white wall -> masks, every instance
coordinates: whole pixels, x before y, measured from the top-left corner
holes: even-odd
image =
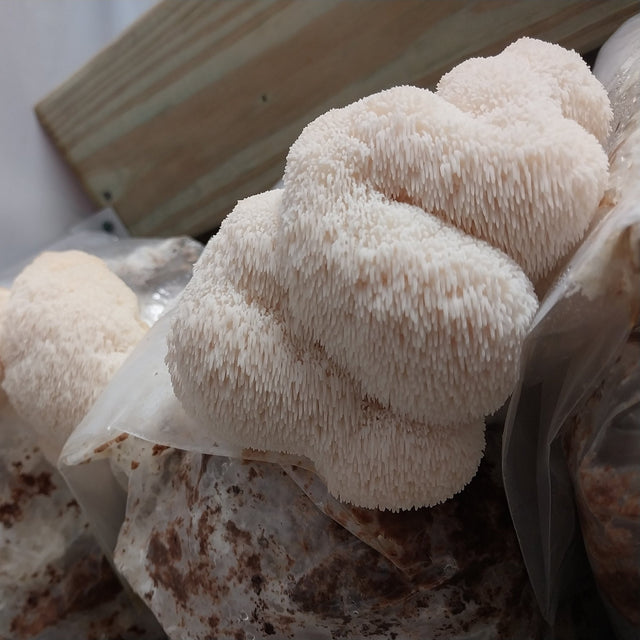
[[[116,37],[127,26],[154,4],[154,0],[0,0],[0,270],[43,247],[64,233],[67,228],[90,214],[95,208],[84,194],[40,127],[33,112],[34,105]]]

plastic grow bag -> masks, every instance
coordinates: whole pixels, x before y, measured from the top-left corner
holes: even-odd
[[[640,384],[634,326],[638,323],[640,308],[640,19],[636,18],[620,30],[624,40],[616,47],[616,37],[604,48],[599,61],[614,112],[613,128],[608,143],[610,162],[610,186],[603,203],[600,222],[584,242],[541,305],[524,347],[521,379],[510,405],[504,436],[503,465],[506,492],[530,578],[545,618],[552,624],[561,603],[578,592],[582,542],[613,625],[620,638],[640,638],[640,508],[640,418],[637,407]]]
[[[316,474],[300,466],[177,449],[156,443],[126,459],[120,448],[132,438],[111,439],[109,446],[97,454],[87,451],[90,467],[101,454],[117,458],[128,476],[125,517],[99,521],[119,533],[113,549],[115,566],[148,605],[171,638],[256,638],[260,637],[317,638],[364,637],[377,638],[542,638],[543,624],[529,586],[502,489],[499,464],[500,426],[488,430],[488,452],[476,477],[460,495],[437,507],[398,513],[353,508],[333,500]],[[154,415],[166,434],[171,420]],[[129,402],[138,420],[137,403]],[[119,427],[125,427],[121,410]]]
[[[0,536],[0,637],[19,639],[34,638],[51,640],[73,637],[96,638],[158,638],[164,635],[153,616],[118,578],[91,530],[89,520],[58,471],[44,457],[39,447],[37,434],[15,414],[6,397],[0,389]],[[186,237],[163,240],[136,240],[93,229],[96,218],[46,249],[56,251],[77,249],[99,256],[133,289],[138,298],[142,317],[150,326],[172,304],[190,277],[192,265],[199,255],[202,246]],[[5,271],[0,277],[3,286],[10,287],[13,279],[27,263]],[[113,224],[104,213],[98,215],[100,226],[104,220]]]
[[[136,604],[120,583],[90,531],[88,522],[60,474],[47,461],[35,444],[35,434],[15,414],[6,399],[0,398],[0,536],[0,637],[16,640],[64,640],[68,638],[120,638],[127,640],[162,637],[153,619],[140,603]]]
[[[396,514],[350,507],[332,498],[308,461],[280,454],[243,450],[218,440],[213,427],[189,418],[174,395],[166,365],[166,333],[171,320],[170,310],[143,338],[65,445],[60,461],[62,471],[120,573],[148,605],[171,638],[223,638],[276,636],[294,638],[370,637],[379,638],[539,638],[544,628],[527,577],[506,505],[500,473],[500,424],[487,433],[487,454],[476,477],[461,494],[439,506]]]

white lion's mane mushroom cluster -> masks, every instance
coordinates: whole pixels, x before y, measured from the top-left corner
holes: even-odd
[[[9,290],[4,288],[0,288],[0,341],[2,334],[2,327],[4,320],[4,312],[9,295]],[[1,385],[4,378],[4,365],[0,356],[0,408],[6,401],[6,395],[3,390]]]
[[[167,362],[176,394],[188,413],[211,425],[215,433],[242,447],[290,453],[309,457],[335,497],[359,506],[397,510],[437,504],[459,492],[475,474],[484,449],[484,417],[502,406],[515,385],[521,346],[538,304],[533,288],[582,240],[608,184],[608,162],[602,146],[612,113],[605,91],[577,54],[538,40],[521,39],[493,58],[468,60],[443,77],[436,93],[409,86],[395,87],[323,115],[307,126],[289,151],[282,190],[259,194],[240,202],[207,247],[181,300],[169,335]]]
[[[145,333],[148,327],[140,320],[137,298],[127,285],[109,270],[105,263],[98,258],[79,251],[44,252],[20,273],[5,300],[0,327],[0,358],[4,371],[2,387],[15,411],[37,434],[38,444],[51,464],[55,465],[65,441],[93,404],[110,379]]]

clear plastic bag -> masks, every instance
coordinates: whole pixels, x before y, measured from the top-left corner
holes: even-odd
[[[135,370],[136,353],[147,350],[146,345],[153,342],[158,334],[156,323],[162,327],[165,319],[158,319],[170,310],[191,277],[192,267],[200,254],[203,245],[186,237],[165,239],[139,239],[127,238],[100,246],[92,252],[103,260],[137,295],[142,319],[153,326],[115,376],[108,389],[124,379],[128,395],[134,394],[135,406],[146,407],[152,406],[163,397],[160,379],[153,377],[146,386]],[[124,515],[128,472],[140,456],[152,448],[145,438],[129,438],[125,430],[101,422],[100,435],[90,447],[92,455],[83,456],[84,465],[76,466],[66,459],[65,453],[86,436],[85,424],[94,424],[90,416],[102,411],[101,407],[112,397],[110,393],[103,393],[82,423],[72,433],[61,455],[58,466],[92,525],[95,535],[107,555],[111,557],[119,525]],[[152,353],[162,353],[152,348]],[[122,375],[123,368],[127,373]]]
[[[168,370],[164,362],[167,348],[166,337],[171,321],[170,310],[150,330],[123,364],[82,422],[68,439],[60,457],[60,468],[89,517],[100,540],[107,553],[113,553],[124,515],[127,498],[128,477],[142,461],[167,447],[211,455],[258,459],[276,463],[299,464],[310,467],[310,462],[282,454],[244,450],[220,440],[208,425],[199,422],[188,416],[174,395]],[[100,479],[96,482],[87,482],[91,474]]]
[[[57,470],[49,464],[34,443],[35,435],[15,414],[8,403],[0,398],[0,430],[2,441],[0,449],[0,531],[2,538],[0,549],[0,637],[21,640],[37,638],[41,640],[55,640],[74,637],[118,637],[124,640],[161,637],[153,619],[141,604],[136,604],[120,583],[105,558],[90,531],[88,522]]]
[[[17,416],[0,389],[0,532],[2,539],[0,550],[0,637],[17,639],[35,638],[51,640],[73,637],[94,638],[158,638],[164,635],[151,613],[116,575],[90,527],[90,517],[81,508],[62,475],[46,461],[37,444],[37,435]],[[187,238],[160,240],[120,238],[115,234],[93,229],[97,220],[91,220],[88,228],[77,229],[48,249],[56,251],[77,249],[99,256],[132,288],[138,297],[142,317],[150,326],[174,302],[191,275],[191,269],[201,250],[201,245]],[[5,272],[0,278],[3,285],[8,287],[26,263]],[[92,486],[101,479],[92,472],[82,476],[83,481]],[[113,225],[110,217],[100,213],[100,228],[103,219]]]
[[[628,361],[634,352],[633,331],[640,314],[640,22],[636,18],[634,46],[617,50],[626,56],[606,64],[609,91],[614,111],[613,132],[609,141],[611,183],[603,208],[603,219],[590,234],[541,305],[524,347],[521,379],[510,405],[504,436],[503,469],[508,500],[533,587],[546,619],[552,624],[560,605],[578,592],[583,540],[601,595],[620,638],[639,638],[640,629],[621,604],[626,598],[640,613],[640,531],[636,506],[640,496],[640,421],[637,410],[638,373]],[[604,577],[621,565],[626,584]],[[606,507],[601,503],[608,490]]]
[[[575,491],[578,514],[585,547],[597,584],[608,609],[615,630],[620,638],[636,638],[640,636],[640,316],[638,323],[615,360],[606,371],[601,383],[575,416],[569,422],[563,434],[563,442]]]
[[[542,624],[520,557],[501,486],[499,468],[499,429],[490,432],[490,452],[474,481],[459,496],[437,507],[395,514],[351,508],[334,502],[315,475],[300,468],[285,468],[276,464],[188,452],[168,448],[142,459],[130,477],[127,513],[115,552],[115,563],[137,593],[143,597],[171,638],[258,638],[267,636],[310,639],[351,638],[468,638],[542,638]]]
[[[188,417],[174,396],[164,358],[171,311],[154,326],[129,357],[63,449],[61,467],[122,575],[151,608],[170,638],[209,638],[278,636],[304,638],[357,637],[387,638],[396,633],[401,638],[541,638],[543,624],[527,579],[505,501],[499,469],[500,426],[489,430],[486,459],[474,481],[458,496],[437,507],[395,514],[350,507],[333,500],[308,461],[285,455],[238,449],[218,440],[213,428]]]

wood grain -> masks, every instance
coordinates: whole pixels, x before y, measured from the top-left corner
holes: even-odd
[[[198,234],[217,226],[239,199],[271,187],[282,175],[287,150],[305,125],[320,113],[381,89],[407,83],[432,88],[443,73],[468,56],[493,54],[521,35],[536,36],[584,52],[599,46],[622,22],[637,11],[638,1],[572,1],[353,0],[164,0],[36,107],[39,119],[97,204],[113,206],[132,233],[140,235]]]

